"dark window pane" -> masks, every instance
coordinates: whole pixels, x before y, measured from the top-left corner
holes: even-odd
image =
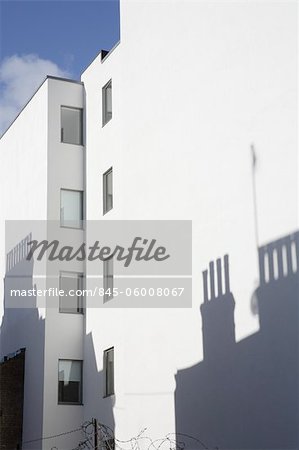
[[[82,361],[63,360],[59,360],[58,388],[58,403],[81,403],[82,381]]]
[[[61,189],[61,201],[60,220],[61,226],[76,228],[82,228],[83,214],[83,191],[78,191],[63,189]]]
[[[103,126],[112,119],[112,82],[111,80],[103,87],[102,92],[102,111],[103,117],[102,122]]]
[[[65,143],[82,145],[83,141],[82,136],[83,136],[82,129],[83,128],[82,123],[83,112],[82,109],[78,109],[66,107],[61,107],[61,142]]]
[[[114,394],[114,348],[111,348],[111,349],[104,351],[104,361],[105,383],[105,390],[104,395],[107,396]]]
[[[111,167],[103,176],[103,214],[105,214],[113,208],[113,172]]]
[[[114,284],[113,271],[113,258],[110,258],[104,261],[103,262],[103,278],[104,298],[104,302],[112,299],[113,297],[113,288]]]
[[[64,295],[60,297],[59,302],[59,306],[60,312],[69,313],[83,313],[83,300],[82,295],[78,295],[83,288],[83,274],[69,273],[65,272],[60,274],[60,278],[59,289],[64,291]]]

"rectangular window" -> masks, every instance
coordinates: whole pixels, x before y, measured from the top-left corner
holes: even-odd
[[[112,118],[112,80],[110,80],[102,89],[102,126],[105,126]]]
[[[110,258],[104,261],[103,262],[103,278],[104,298],[104,302],[105,302],[112,299],[113,297],[113,287],[114,283],[113,272],[113,258]]]
[[[83,313],[83,298],[81,294],[83,289],[83,274],[67,272],[61,272],[59,282],[59,289],[63,291],[64,295],[59,298],[59,311],[62,313]]]
[[[113,173],[112,166],[108,171],[103,174],[103,213],[104,215],[108,212],[113,208]]]
[[[61,226],[65,227],[78,228],[82,228],[83,222],[83,192],[81,191],[69,190],[65,189],[61,189],[61,197],[60,218],[60,222]]]
[[[61,108],[61,142],[66,143],[79,145],[83,145],[83,110],[80,108],[74,108],[63,106]]]
[[[58,403],[77,404],[82,404],[82,361],[76,360],[66,360],[62,359],[59,360],[58,377]]]
[[[114,348],[110,348],[110,349],[104,351],[104,378],[105,376],[104,383],[104,396],[106,397],[114,394]]]

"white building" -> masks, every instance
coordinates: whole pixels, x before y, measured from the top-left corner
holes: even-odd
[[[212,398],[196,397],[196,382],[190,386],[188,401],[180,408],[176,394],[176,374],[204,360],[200,306],[204,300],[202,274],[212,262],[228,254],[230,287],[235,302],[234,315],[227,318],[235,329],[234,340],[242,342],[258,332],[260,326],[258,314],[253,314],[254,295],[260,283],[258,248],[286,236],[286,255],[274,261],[269,247],[264,248],[270,261],[268,283],[272,281],[272,260],[276,279],[281,280],[280,261],[288,261],[283,274],[297,273],[297,257],[294,233],[298,227],[297,203],[296,6],[295,2],[121,2],[121,42],[105,56],[101,52],[84,72],[79,82],[48,77],[2,138],[0,154],[1,212],[1,271],[9,287],[17,259],[6,269],[4,220],[68,220],[68,207],[76,220],[87,220],[86,229],[61,230],[75,245],[88,235],[88,220],[192,220],[193,238],[192,258],[193,280],[192,308],[91,308],[87,297],[85,313],[65,314],[59,298],[49,299],[52,307],[5,311],[1,336],[1,355],[26,347],[23,449],[71,449],[77,446],[83,435],[77,432],[54,438],[27,442],[74,430],[93,417],[114,429],[116,438],[126,441],[147,427],[145,435],[155,439],[162,438],[168,433],[190,433],[212,448],[298,448],[298,430],[293,422],[287,433],[280,416],[268,414],[266,422],[249,402],[255,387],[260,394],[261,377],[248,384],[252,367],[243,372],[244,386],[250,385],[251,391],[243,393],[241,409],[232,411],[227,403],[216,420]],[[252,410],[261,422],[259,429],[245,423],[234,434],[224,420],[242,416],[242,407]],[[71,370],[74,391],[58,390],[58,372]],[[74,263],[72,280],[80,287],[81,275],[86,275],[86,287],[93,283],[83,263]],[[200,417],[199,422],[178,430],[185,409],[187,416]],[[52,281],[37,277],[33,269],[28,285],[51,286]],[[274,391],[269,403],[274,410],[287,405],[286,397],[277,399]],[[53,284],[67,283],[65,272],[70,270],[62,265]],[[217,386],[216,396],[228,388],[226,374]],[[215,352],[220,364],[227,360],[225,342],[222,356]],[[219,312],[214,324],[217,330],[225,312]],[[258,433],[254,442],[247,438],[252,428]],[[218,278],[215,296],[221,297]],[[278,322],[278,334],[287,322]],[[188,446],[199,447],[198,442],[188,441]],[[289,440],[286,444],[279,442],[286,434]],[[295,387],[291,379],[287,395]],[[114,387],[110,371],[113,360]],[[252,358],[254,368],[262,363]],[[255,165],[251,148],[253,142],[255,150]],[[66,209],[65,217],[61,217],[61,207]],[[265,347],[261,359],[267,360]],[[213,285],[208,295],[213,298]],[[273,439],[273,427],[278,431]]]

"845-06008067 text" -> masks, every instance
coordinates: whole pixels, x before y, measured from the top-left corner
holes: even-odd
[[[183,294],[185,287],[138,287],[134,288],[130,287],[120,289],[115,287],[106,289],[102,287],[96,287],[93,289],[82,289],[74,290],[72,289],[67,291],[57,288],[52,287],[47,289],[36,289],[36,288],[25,290],[27,289],[11,289],[10,294],[13,297],[29,297],[50,296],[54,297],[56,296],[65,297],[84,296],[88,297],[105,296],[103,295],[116,297],[120,295],[128,297],[179,297]]]

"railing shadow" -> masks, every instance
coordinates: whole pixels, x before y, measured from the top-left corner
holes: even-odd
[[[36,302],[36,296],[13,295],[12,290],[33,290],[33,270],[34,262],[26,260],[28,249],[27,243],[32,239],[29,234],[6,255],[6,271],[4,281],[4,311],[0,331],[0,353],[2,358],[17,351],[22,348],[26,349],[25,356],[24,401],[15,405],[15,415],[22,424],[13,424],[19,431],[14,435],[10,432],[12,424],[3,420],[3,425],[1,431],[1,439],[6,448],[17,448],[21,441],[36,436],[42,436],[43,398],[44,346],[45,324],[44,319],[40,317]],[[8,403],[13,401],[13,394],[10,398],[6,396],[2,403],[2,415],[6,414]],[[39,448],[39,443],[31,444],[30,448]],[[10,434],[10,442],[5,441]],[[13,393],[13,385],[9,391]]]

